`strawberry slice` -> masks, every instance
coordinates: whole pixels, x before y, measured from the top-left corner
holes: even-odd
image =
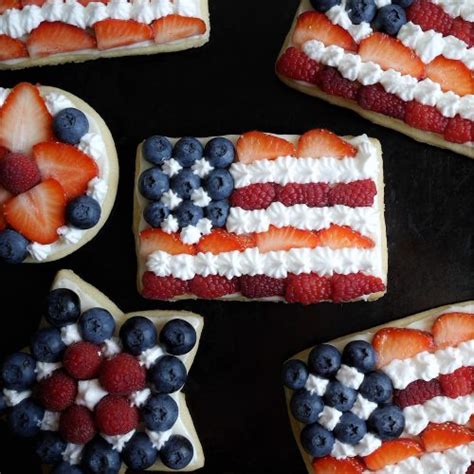
[[[256,234],[257,246],[262,253],[280,250],[289,250],[295,248],[315,248],[318,244],[318,237],[311,231],[297,229],[292,227],[286,227],[278,228],[270,225],[270,229],[266,232]]]
[[[297,146],[297,157],[311,158],[332,157],[340,159],[347,157],[351,157],[355,156],[357,152],[356,148],[333,133],[324,129],[315,129],[307,132],[300,137]]]
[[[374,471],[377,470],[382,469],[386,466],[398,463],[412,456],[418,456],[423,452],[423,448],[417,441],[410,439],[403,439],[402,438],[383,442],[382,446],[367,456],[363,458],[366,465],[369,469]]]
[[[318,40],[327,46],[336,45],[348,51],[357,51],[357,45],[350,34],[340,26],[332,23],[325,14],[313,11],[308,11],[303,13],[298,17],[295,30],[292,39],[292,44],[301,50],[305,42],[312,40]]]
[[[442,451],[472,442],[474,439],[474,433],[470,431],[467,427],[448,422],[448,423],[437,424],[431,423],[428,426],[421,434],[421,440],[427,452],[435,452]]]
[[[326,457],[314,459],[312,465],[314,474],[359,474],[363,472],[364,468],[361,462],[354,458],[337,459],[330,456],[326,456]]]
[[[40,94],[38,88],[28,83],[20,83],[12,89],[0,111],[0,145],[5,147],[13,152],[18,152],[29,154],[33,145],[37,143],[50,140],[53,136],[52,127],[52,118]]]
[[[6,203],[4,207],[6,219],[9,225],[30,240],[42,244],[49,244],[55,242],[58,238],[57,229],[65,223],[65,211],[66,201],[64,191],[61,185],[55,179],[49,179],[39,184],[25,193],[18,195]]]
[[[328,247],[332,249],[351,248],[373,248],[375,245],[373,241],[369,238],[364,236],[358,232],[353,230],[347,226],[340,226],[332,223],[329,228],[321,230],[316,233],[317,246]]]
[[[61,184],[68,200],[72,199],[86,192],[89,181],[98,175],[98,167],[95,161],[77,148],[68,144],[53,142],[46,142],[33,146],[33,155],[41,173],[42,179],[54,178]]]
[[[42,6],[48,0],[21,0],[21,3],[22,7],[30,5]]]
[[[474,413],[470,418],[467,424],[467,427],[472,430],[474,430]]]
[[[140,233],[140,256],[147,258],[152,253],[156,251],[163,251],[172,255],[185,254],[196,255],[196,247],[193,245],[189,245],[182,242],[178,234],[169,234],[159,229],[146,229]]]
[[[238,251],[243,251],[248,248],[255,247],[256,243],[253,235],[249,234],[243,234],[239,235],[228,232],[223,229],[215,229],[209,234],[201,238],[197,246],[199,252],[209,252],[213,254],[218,254],[223,252]]]
[[[447,91],[452,91],[461,96],[474,93],[474,81],[468,68],[460,61],[446,58],[440,55],[428,64],[426,66],[426,73],[427,77],[441,85],[442,90]]]
[[[0,60],[4,60],[20,58],[29,56],[25,44],[21,41],[17,39],[12,38],[6,35],[0,35]]]
[[[11,9],[17,9],[21,7],[21,3],[20,0],[0,0],[0,14],[4,13],[6,10]]]
[[[13,195],[0,185],[0,230],[2,230],[6,228],[7,224],[6,220],[4,216],[4,205],[7,201],[13,197]]]
[[[383,33],[376,32],[360,42],[359,49],[359,54],[363,61],[371,61],[380,65],[383,70],[393,69],[403,74],[412,76],[421,79],[425,74],[425,67],[423,63],[414,52],[414,51],[404,45],[397,39]]]
[[[458,312],[459,313],[447,313],[439,316],[433,324],[432,331],[436,345],[441,348],[450,346],[454,346],[460,343],[474,338],[474,314]]]
[[[97,46],[99,50],[104,50],[112,48],[119,47],[146,41],[151,40],[153,36],[153,32],[150,26],[131,20],[106,19],[95,23],[94,28],[97,40]]]
[[[240,136],[236,144],[237,156],[239,161],[246,164],[259,160],[272,160],[282,156],[295,155],[295,148],[293,144],[282,138],[261,132],[255,131],[251,131]]]
[[[79,3],[84,6],[86,6],[90,3],[97,2],[95,3],[99,2],[102,3],[107,4],[111,1],[109,0],[79,0]],[[38,1],[42,1],[44,0],[40,0]]]
[[[373,337],[372,344],[377,354],[377,367],[383,367],[393,360],[398,359],[405,359],[413,357],[420,352],[427,351],[431,351],[434,347],[434,342],[432,336],[427,332],[415,329],[388,327],[379,330]]]
[[[203,35],[206,31],[206,24],[202,19],[198,18],[181,16],[182,15],[169,15],[156,20],[152,23],[152,27],[154,34],[154,39],[156,43],[163,44],[198,35]]]

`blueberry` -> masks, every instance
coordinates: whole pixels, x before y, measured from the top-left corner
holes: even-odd
[[[327,344],[321,344],[314,347],[310,353],[308,359],[308,364],[310,372],[328,378],[336,374],[341,364],[341,355],[335,347]]]
[[[371,22],[375,16],[377,12],[377,7],[374,0],[349,0],[345,8],[348,10],[349,17],[354,24],[359,24],[363,22]]]
[[[349,411],[352,407],[355,401],[357,396],[357,392],[353,389],[346,386],[337,381],[331,381],[327,386],[326,391],[324,395],[324,399],[326,404],[337,409],[342,412]]]
[[[144,470],[151,466],[156,462],[158,455],[158,450],[154,447],[146,433],[140,432],[136,432],[127,443],[121,454],[125,463],[130,469],[137,470]]]
[[[31,355],[23,352],[16,352],[6,358],[1,368],[1,377],[5,388],[20,391],[27,389],[36,381],[36,376],[35,372],[36,368],[36,361]]]
[[[289,360],[283,365],[282,374],[282,380],[284,385],[290,389],[295,390],[302,389],[305,385],[309,374],[307,366],[303,361],[299,360]]]
[[[82,314],[79,320],[79,326],[82,337],[87,341],[96,344],[102,344],[106,339],[110,339],[114,334],[116,325],[113,317],[111,313],[105,309],[101,308],[91,308]]]
[[[342,415],[338,423],[334,429],[334,437],[343,443],[346,443],[352,445],[356,444],[364,437],[367,432],[367,428],[365,422],[360,418],[353,413],[347,412]]]
[[[57,139],[62,142],[74,145],[79,143],[81,139],[89,130],[89,123],[85,114],[81,111],[75,108],[66,108],[56,114],[53,119],[53,130]]]
[[[317,394],[313,394],[305,389],[301,389],[293,394],[290,403],[290,409],[295,419],[303,423],[308,424],[316,422],[324,407],[324,404],[321,398]]]
[[[162,136],[154,135],[145,140],[142,150],[144,158],[149,162],[156,165],[161,165],[165,161],[170,159],[172,155],[172,146],[170,142],[166,137]]]
[[[40,431],[40,426],[44,416],[44,408],[30,398],[26,398],[12,408],[8,416],[8,420],[11,431],[17,436],[27,438],[36,436]]]
[[[168,191],[170,186],[169,180],[168,176],[161,171],[159,167],[154,167],[146,170],[140,175],[139,180],[139,189],[142,196],[149,200],[158,201],[164,193]]]
[[[370,431],[374,432],[380,439],[385,440],[393,439],[399,437],[403,431],[405,426],[405,419],[402,410],[398,407],[394,405],[389,405],[375,409],[372,413],[367,421],[367,425]]]
[[[58,288],[50,292],[46,301],[46,306],[45,317],[48,323],[56,327],[62,327],[76,322],[79,318],[81,309],[79,296],[72,290],[64,288]]]
[[[68,223],[75,227],[83,230],[92,228],[99,222],[101,215],[101,206],[92,196],[82,195],[70,201],[66,208],[66,216]]]
[[[324,13],[326,12],[334,6],[341,4],[341,0],[310,0],[311,4],[315,10]]]
[[[8,407],[5,395],[4,395],[2,390],[0,388],[0,416],[4,414],[7,411]]]
[[[229,166],[234,160],[235,154],[235,149],[233,143],[229,140],[223,137],[217,137],[210,140],[206,145],[204,151],[204,155],[212,166],[215,168],[225,168]]]
[[[29,241],[19,233],[11,229],[6,229],[0,232],[0,259],[5,262],[11,264],[18,264],[24,261],[28,254],[28,249]]]
[[[191,167],[198,159],[202,158],[203,154],[203,147],[201,143],[195,138],[191,137],[184,137],[177,141],[174,147],[173,153],[173,157],[178,161],[181,166],[185,167]]]
[[[342,362],[347,365],[355,368],[364,373],[374,370],[376,363],[376,354],[371,344],[362,340],[355,340],[347,344],[344,349],[342,355]]]
[[[84,474],[85,472],[80,466],[76,465],[72,465],[64,461],[54,466],[55,467],[51,470],[51,474]]]
[[[177,195],[184,199],[190,199],[191,195],[194,190],[199,188],[201,184],[200,178],[192,171],[188,169],[183,169],[176,175],[171,179],[171,187]]]
[[[156,228],[160,227],[161,223],[169,216],[170,210],[162,203],[158,201],[153,201],[148,203],[144,210],[143,215],[145,220],[151,227]]]
[[[159,393],[172,393],[180,389],[186,381],[187,376],[187,372],[185,367],[181,360],[173,356],[162,356],[157,361],[149,370],[149,378]]]
[[[205,181],[205,187],[210,197],[214,200],[221,200],[229,197],[233,190],[234,186],[234,182],[231,174],[226,170],[221,169],[217,169],[210,172]]]
[[[120,327],[120,336],[124,349],[132,355],[138,355],[142,352],[156,345],[158,337],[156,328],[152,321],[142,316],[135,316],[126,320],[126,322]]]
[[[359,389],[360,394],[370,401],[377,403],[385,403],[391,399],[393,392],[393,387],[391,379],[385,374],[379,371],[375,371],[366,375]]]
[[[189,440],[183,436],[179,435],[172,435],[160,451],[160,458],[164,465],[169,468],[175,470],[182,469],[190,463],[194,454],[193,446]]]
[[[177,318],[167,322],[161,331],[159,337],[160,342],[168,353],[175,355],[184,355],[192,350],[196,343],[197,337],[196,332],[193,326],[185,320]]]
[[[178,405],[172,397],[166,394],[155,394],[157,393],[151,395],[140,410],[143,421],[147,429],[158,432],[171,429],[175,423],[178,417]]]
[[[57,432],[49,431],[41,431],[41,432],[35,442],[35,451],[40,460],[44,464],[55,464],[62,461],[62,454],[65,449],[67,444]]]
[[[398,5],[403,8],[408,8],[413,2],[413,0],[392,0],[392,4],[394,4]]]
[[[212,201],[205,209],[205,215],[211,222],[213,227],[224,227],[226,223],[230,208],[228,200],[224,199],[225,200]]]
[[[330,453],[334,444],[334,438],[333,434],[318,423],[314,423],[305,426],[300,434],[300,440],[303,447],[308,453],[314,457],[324,457]]]
[[[39,361],[44,362],[55,362],[60,361],[64,352],[66,347],[61,337],[60,329],[48,327],[49,328],[43,328],[36,332],[32,338],[30,347],[32,355]]]
[[[99,436],[92,440],[92,441],[85,445],[82,455],[82,465],[88,474],[115,474],[119,473],[121,465],[121,460],[120,453],[117,451],[108,443],[102,438]]]
[[[376,29],[383,31],[392,36],[396,36],[401,28],[407,21],[406,14],[404,9],[398,5],[389,4],[379,9],[374,21],[374,25]]]
[[[196,225],[199,221],[204,216],[202,208],[197,206],[187,199],[178,206],[174,212],[175,217],[176,217],[181,228],[191,225]]]

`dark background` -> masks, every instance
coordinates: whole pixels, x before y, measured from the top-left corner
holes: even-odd
[[[189,309],[205,316],[203,337],[186,389],[193,418],[207,458],[203,473],[229,474],[264,473],[296,474],[306,472],[289,427],[279,375],[282,361],[311,345],[443,304],[474,298],[474,185],[474,162],[467,158],[416,142],[400,134],[374,125],[351,112],[298,93],[279,82],[272,68],[299,1],[242,0],[238,2],[211,0],[211,42],[202,48],[174,54],[99,60],[86,63],[0,73],[0,86],[10,87],[21,80],[64,88],[88,102],[107,122],[115,138],[121,166],[119,192],[114,211],[99,235],[90,243],[62,261],[47,264],[0,267],[1,301],[0,357],[24,347],[35,330],[41,316],[41,304],[57,271],[68,267],[109,296],[125,311],[162,308]],[[378,302],[339,305],[323,304],[307,307],[283,304],[192,301],[172,304],[144,301],[135,288],[136,266],[132,231],[132,193],[136,144],[151,134],[203,136],[236,133],[257,129],[270,132],[300,134],[313,127],[326,127],[339,134],[367,134],[382,141],[386,189],[386,216],[389,245],[389,271],[388,294]],[[0,473],[39,472],[39,467],[29,447],[8,435],[4,422],[0,424]]]

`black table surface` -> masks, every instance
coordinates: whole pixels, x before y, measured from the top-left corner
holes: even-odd
[[[267,473],[297,474],[306,472],[290,430],[280,379],[281,362],[311,345],[437,306],[474,298],[474,160],[423,144],[369,122],[352,113],[299,93],[283,85],[274,74],[274,62],[294,16],[298,1],[242,0],[233,4],[227,0],[211,0],[211,42],[200,49],[164,55],[98,60],[84,63],[0,73],[0,85],[7,88],[24,81],[60,87],[83,98],[105,119],[115,138],[121,167],[119,190],[113,214],[97,237],[74,254],[52,264],[0,266],[1,302],[0,357],[24,347],[36,329],[41,315],[40,305],[57,271],[68,267],[109,296],[125,311],[174,308],[191,310],[205,316],[205,326],[199,350],[185,389],[192,414],[206,454],[206,466],[199,472],[222,474]],[[204,136],[237,133],[255,129],[269,132],[299,134],[316,127],[325,127],[341,135],[366,133],[381,140],[384,155],[386,217],[389,246],[388,295],[375,303],[323,304],[310,306],[258,303],[191,301],[176,304],[144,301],[135,290],[136,265],[131,224],[135,150],[138,143],[151,134]],[[4,423],[0,423],[0,473],[39,472],[39,465],[28,445],[10,437]]]

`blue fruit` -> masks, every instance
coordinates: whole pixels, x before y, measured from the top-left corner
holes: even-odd
[[[300,436],[300,440],[303,447],[312,457],[324,457],[330,453],[334,444],[334,438],[333,434],[318,423],[314,423],[305,426],[301,432]]]
[[[155,394],[157,393],[151,395],[140,410],[143,421],[147,429],[158,432],[169,430],[175,423],[178,417],[178,405],[172,397],[166,394]]]
[[[6,389],[10,389],[20,391],[27,389],[36,381],[36,376],[35,372],[36,368],[36,361],[31,355],[23,352],[17,352],[8,356],[4,361],[1,368],[1,377],[3,385]]]
[[[112,314],[108,311],[102,308],[91,308],[82,314],[79,320],[79,326],[82,337],[87,341],[96,344],[102,344],[106,339],[110,339],[114,334],[116,325]]]
[[[158,456],[158,452],[146,434],[142,432],[136,432],[126,445],[121,454],[125,463],[130,469],[137,470],[142,470],[146,469],[154,464]]]
[[[342,442],[347,444],[354,445],[358,443],[365,435],[367,431],[366,423],[360,418],[353,413],[347,412],[342,415],[338,423],[333,431],[335,438]]]
[[[323,12],[323,13],[327,11],[334,6],[341,4],[341,0],[310,0],[311,4],[316,11]]]
[[[401,6],[397,5],[390,4],[385,6],[378,10],[377,16],[375,17],[374,24],[375,28],[381,31],[383,31],[392,36],[396,36],[401,28],[407,21],[405,10]]]
[[[391,379],[385,374],[379,371],[375,371],[366,375],[359,389],[360,394],[369,400],[378,404],[387,402],[391,399],[393,392],[393,385]]]
[[[44,408],[42,407],[30,398],[27,398],[22,401],[11,409],[8,416],[8,421],[10,429],[16,436],[27,438],[35,436],[40,432],[40,426],[44,416]]]
[[[156,167],[153,167],[146,170],[140,175],[138,184],[140,193],[147,199],[154,201],[160,200],[163,194],[169,190],[170,185],[168,176],[162,172],[160,168]]]
[[[347,365],[355,368],[364,373],[374,370],[376,363],[376,354],[371,344],[365,341],[359,340],[355,340],[347,344],[344,349],[342,355],[342,362]]]
[[[60,329],[50,327],[48,328],[43,328],[36,332],[32,338],[30,347],[32,355],[39,361],[46,362],[56,362],[61,360],[66,347],[62,339]]]
[[[206,217],[212,222],[212,227],[224,227],[228,216],[230,207],[228,200],[224,199],[224,200],[213,201],[206,207],[205,212]]]
[[[179,163],[179,164],[185,168],[190,167],[199,159],[203,157],[203,146],[196,138],[192,137],[184,137],[179,140],[175,144],[173,152],[173,156]]]
[[[202,208],[197,206],[191,201],[185,200],[178,206],[174,212],[174,214],[178,221],[179,227],[185,227],[191,225],[196,225],[200,219],[204,216]]]
[[[167,352],[174,355],[183,355],[191,351],[195,345],[197,337],[196,332],[193,326],[185,320],[177,318],[167,322],[160,333],[159,340]]]
[[[357,392],[353,389],[346,386],[337,381],[331,381],[327,386],[326,391],[324,395],[324,399],[326,404],[337,409],[342,412],[349,411],[352,407],[355,401],[357,396]]]
[[[142,316],[135,316],[130,318],[121,326],[119,335],[125,350],[131,354],[138,355],[142,352],[156,345],[158,337],[156,328],[152,321]]]
[[[328,344],[321,344],[314,347],[310,353],[308,359],[308,364],[310,372],[328,378],[336,374],[341,365],[341,355],[335,347]]]
[[[53,119],[53,131],[58,140],[62,142],[74,145],[79,143],[81,139],[89,130],[89,123],[85,114],[81,111],[75,108],[66,108],[56,114]]]
[[[149,162],[156,165],[161,165],[165,161],[170,159],[172,155],[172,146],[170,142],[166,137],[162,136],[155,135],[147,138],[143,144],[143,148],[142,149],[144,158]]]
[[[392,0],[392,4],[394,4],[398,5],[403,8],[408,8],[413,2],[413,0]]]
[[[149,378],[159,393],[172,393],[180,389],[186,381],[187,376],[187,372],[185,367],[181,360],[173,356],[162,356],[157,361],[149,370]]]
[[[290,404],[290,409],[295,419],[303,423],[308,424],[316,422],[324,407],[324,404],[321,398],[317,394],[313,394],[305,389],[301,389],[293,394]]]
[[[79,318],[81,309],[79,296],[72,290],[64,288],[59,288],[51,291],[49,294],[46,301],[46,308],[45,317],[49,324],[56,327],[62,327],[76,322]]]
[[[69,224],[80,229],[89,229],[95,226],[99,222],[101,215],[101,206],[92,196],[82,195],[72,200],[66,207],[66,218]]]
[[[62,462],[58,464],[51,470],[51,474],[84,474],[85,472],[80,466],[76,465],[72,465],[66,462]]]
[[[160,458],[164,465],[169,468],[175,470],[182,469],[190,463],[194,454],[193,446],[189,440],[183,436],[179,435],[173,435],[160,451]]]
[[[346,5],[346,9],[348,10],[349,17],[354,24],[359,24],[363,22],[371,22],[375,16],[377,12],[377,7],[374,0],[349,0]]]
[[[234,187],[234,181],[229,171],[222,169],[217,169],[210,172],[205,181],[205,188],[209,195],[213,200],[222,200],[228,198],[232,192]]]
[[[194,172],[189,169],[183,169],[176,175],[171,179],[171,187],[177,195],[184,199],[190,199],[193,191],[199,188],[201,184],[200,178]]]
[[[223,137],[216,137],[208,142],[204,150],[204,155],[210,163],[214,168],[225,168],[229,166],[234,160],[235,154],[235,149],[233,143],[229,140]]]
[[[148,203],[144,210],[143,215],[145,220],[151,227],[156,228],[160,227],[161,223],[169,216],[170,210],[162,203],[158,201],[153,201]]]
[[[18,264],[24,261],[28,254],[28,249],[29,241],[19,233],[11,229],[6,229],[0,232],[0,259],[6,263],[13,264]]]
[[[112,446],[99,436],[98,436],[86,445],[83,451],[82,461],[82,465],[89,474],[116,474],[120,471],[121,463],[120,453],[112,448]]]
[[[394,405],[388,405],[383,407],[378,408],[372,412],[367,422],[367,425],[370,431],[374,432],[377,436],[383,440],[393,439],[399,437],[403,431],[405,426],[405,419],[402,410],[398,407]]]
[[[41,432],[35,442],[35,451],[40,460],[44,464],[55,464],[62,461],[62,454],[65,449],[67,444],[57,432],[49,431],[41,431]]]
[[[309,374],[308,369],[306,365],[303,361],[299,360],[289,360],[283,365],[282,374],[282,380],[284,385],[293,390],[297,390],[302,389],[305,385]]]
[[[0,415],[4,414],[8,408],[7,402],[4,393],[3,395],[3,391],[0,390]]]

